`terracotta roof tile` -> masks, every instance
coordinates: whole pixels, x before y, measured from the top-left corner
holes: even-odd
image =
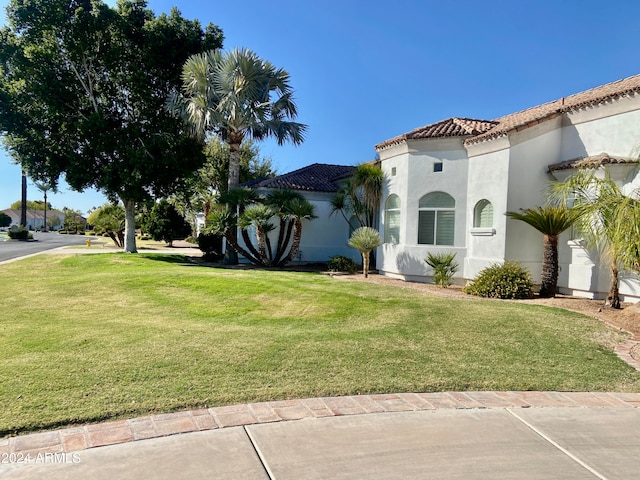
[[[509,133],[523,129],[562,114],[627,96],[631,96],[640,93],[640,75],[636,75],[534,107],[501,117],[491,121],[455,117],[422,127],[378,144],[375,148],[379,150],[404,142],[411,139],[447,137],[469,137],[464,140],[465,145],[477,143],[506,135]]]
[[[612,164],[640,163],[639,158],[621,157],[613,157],[606,153],[602,153],[599,155],[579,158],[570,160],[555,164],[549,165],[548,168],[549,172],[578,168],[596,168],[603,165]]]
[[[505,135],[552,118],[563,113],[574,111],[582,108],[595,105],[619,98],[634,95],[640,91],[640,74],[585,91],[515,113],[501,117],[495,120],[497,124],[493,129],[469,139],[465,140],[465,144],[472,144]]]
[[[316,163],[289,173],[243,185],[253,188],[265,188],[288,189],[307,191],[330,192],[336,192],[338,189],[338,181],[348,177],[353,174],[355,167],[351,166],[324,164]]]
[[[481,134],[489,130],[495,126],[497,122],[483,120],[453,117],[448,119],[421,127],[381,143],[375,146],[377,150],[401,143],[410,139],[440,138],[445,137],[461,137]]]

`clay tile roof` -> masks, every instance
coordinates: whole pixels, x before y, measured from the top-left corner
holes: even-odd
[[[253,188],[264,188],[287,189],[324,192],[336,192],[339,186],[337,182],[352,175],[355,169],[354,166],[335,165],[315,163],[289,173],[249,183],[243,185]]]
[[[606,153],[602,153],[599,155],[579,158],[555,164],[549,165],[547,170],[550,172],[569,169],[580,168],[597,168],[603,165],[614,164],[640,163],[639,158],[621,157],[613,157]]]
[[[626,96],[634,95],[640,91],[640,74],[585,91],[515,113],[501,117],[494,121],[498,124],[492,129],[474,137],[465,140],[465,144],[472,144],[502,136],[512,132],[520,130],[552,118],[563,113],[577,110],[586,107],[595,105]]]
[[[453,117],[445,120],[418,128],[414,130],[381,143],[374,147],[378,150],[383,149],[403,142],[410,139],[440,138],[445,137],[460,137],[478,135],[487,131],[494,127],[498,123],[490,121],[464,118]]]

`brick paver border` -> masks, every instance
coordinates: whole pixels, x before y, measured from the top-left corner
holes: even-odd
[[[536,392],[493,391],[482,392],[407,393],[313,398],[245,404],[154,415],[131,419],[76,427],[0,439],[0,454],[14,454],[31,455],[68,452],[182,433],[264,423],[374,413],[455,409],[579,407],[640,408],[640,393]]]

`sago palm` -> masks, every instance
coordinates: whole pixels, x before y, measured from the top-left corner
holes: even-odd
[[[540,206],[535,209],[526,209],[521,212],[509,212],[505,214],[511,218],[525,222],[543,234],[543,257],[541,277],[540,296],[544,298],[554,297],[556,293],[559,267],[558,260],[558,237],[576,221],[578,215],[578,211],[562,206],[546,205],[548,206]]]

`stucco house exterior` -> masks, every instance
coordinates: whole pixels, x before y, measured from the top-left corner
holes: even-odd
[[[491,264],[508,260],[518,261],[530,269],[535,280],[539,282],[542,256],[542,235],[526,224],[508,218],[504,213],[543,205],[546,200],[545,190],[550,180],[564,180],[580,166],[608,170],[612,177],[628,192],[640,186],[638,156],[640,144],[640,75],[638,75],[493,120],[451,118],[419,128],[376,145],[382,168],[387,177],[380,217],[380,230],[385,242],[377,251],[377,267],[382,274],[407,280],[429,281],[431,272],[424,260],[429,252],[455,252],[460,268],[455,281],[463,283]],[[558,284],[561,292],[595,298],[604,298],[608,290],[609,276],[607,269],[600,270],[594,253],[586,251],[579,240],[572,238],[572,232],[565,232],[559,242],[560,275]],[[621,278],[621,297],[627,301],[640,301],[640,284],[634,274],[628,273]]]
[[[317,218],[303,221],[303,230],[299,252],[295,259],[295,263],[307,263],[326,262],[333,256],[340,255],[351,258],[355,261],[360,261],[360,253],[347,245],[351,231],[349,225],[340,214],[331,214],[331,201],[343,182],[354,173],[355,167],[350,166],[316,163],[285,174],[248,183],[244,185],[263,193],[276,189],[289,189],[301,193],[314,207],[314,211]],[[272,235],[277,237],[277,229]]]

